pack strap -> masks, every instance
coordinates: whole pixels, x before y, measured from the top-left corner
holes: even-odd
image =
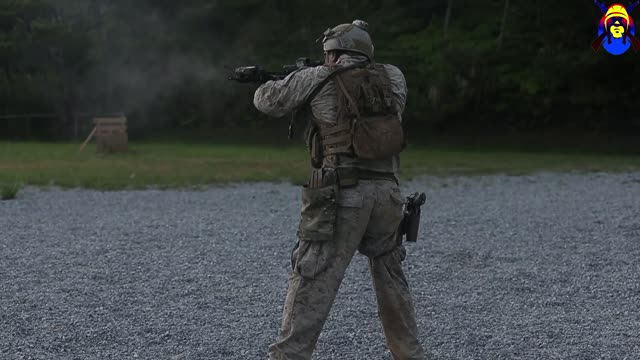
[[[333,70],[323,81],[319,83],[316,87],[305,100],[304,104],[308,103],[321,91],[332,78],[340,74],[350,70],[363,67],[369,64],[368,62],[360,62],[349,65],[338,67]]]
[[[302,107],[309,104],[312,99],[322,90],[333,77],[350,70],[366,66],[370,62],[365,61],[361,62],[358,62],[350,65],[338,67],[333,70],[328,76],[319,83],[316,86],[305,100],[301,106]],[[288,130],[288,139],[290,143],[292,139],[294,134],[294,125],[296,117],[296,110],[294,110],[291,115],[291,118]]]
[[[350,95],[345,86],[340,76],[336,76],[336,81],[338,84],[341,90],[342,91],[349,102],[351,106],[353,112],[356,116],[357,120],[361,118],[357,103],[355,101],[351,95]]]

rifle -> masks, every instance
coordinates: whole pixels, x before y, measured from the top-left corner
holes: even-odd
[[[295,64],[289,65],[284,65],[282,71],[274,72],[268,72],[258,65],[246,66],[239,67],[234,70],[232,74],[229,75],[228,80],[237,81],[243,83],[264,83],[271,80],[282,80],[292,73],[299,70],[310,67],[314,67],[323,65],[323,62],[310,60],[309,58],[298,58]]]
[[[426,195],[423,193],[414,193],[406,198],[403,210],[403,217],[398,230],[397,240],[401,245],[403,235],[406,235],[406,242],[417,242],[421,211],[421,206],[425,204],[426,200]]]

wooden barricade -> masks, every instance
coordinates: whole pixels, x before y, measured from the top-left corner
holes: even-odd
[[[80,150],[81,151],[95,134],[96,140],[96,153],[103,153],[128,152],[128,139],[126,117],[121,116],[119,117],[99,117],[93,119],[94,127],[91,133],[85,141]]]

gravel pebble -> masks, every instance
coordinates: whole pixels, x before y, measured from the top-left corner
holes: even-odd
[[[204,191],[131,191],[111,192],[25,189],[17,200],[0,202],[0,359],[266,359],[266,349],[278,334],[291,249],[294,243],[300,205],[299,189],[293,185],[261,183],[209,188]],[[408,245],[407,272],[415,299],[421,340],[434,359],[640,359],[640,172],[621,174],[569,174],[543,173],[529,176],[425,177],[403,184],[404,192],[425,191],[428,195],[419,242]],[[376,312],[375,298],[364,256],[355,256],[318,344],[315,359],[390,359]]]

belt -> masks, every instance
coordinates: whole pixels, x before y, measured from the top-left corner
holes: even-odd
[[[394,173],[380,172],[355,168],[353,167],[344,167],[340,168],[328,168],[314,169],[307,187],[314,188],[321,188],[323,187],[337,185],[342,188],[347,188],[355,186],[358,184],[359,180],[382,180],[391,181],[399,185],[399,182]]]
[[[384,180],[391,181],[399,185],[399,181],[394,173],[373,171],[356,168],[337,168],[338,177],[339,185],[342,187],[348,187],[357,185],[358,180]]]

